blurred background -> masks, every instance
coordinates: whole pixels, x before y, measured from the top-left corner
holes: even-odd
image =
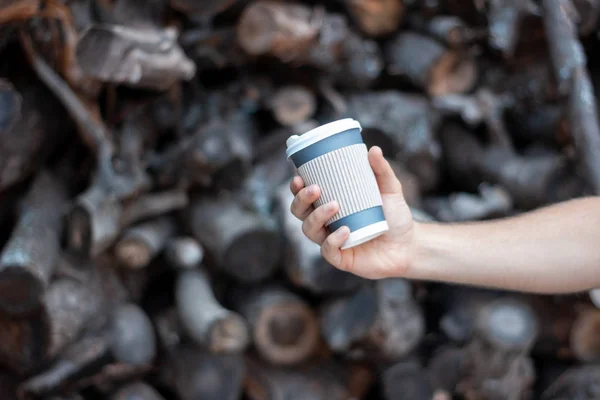
[[[402,183],[415,220],[450,222],[481,220],[514,215],[563,200],[600,193],[600,133],[595,92],[599,64],[597,55],[600,2],[596,0],[145,0],[0,0],[0,399],[296,400],[600,399],[600,313],[589,294],[541,296],[401,279],[368,281],[333,268],[321,257],[319,248],[302,234],[301,223],[290,214],[292,163],[285,158],[285,139],[347,116],[361,122],[365,143],[381,146]]]

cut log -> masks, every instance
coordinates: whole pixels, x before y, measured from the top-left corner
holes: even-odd
[[[321,326],[322,334],[331,349],[337,352],[347,352],[352,350],[358,358],[377,356],[391,361],[400,359],[410,354],[419,344],[425,333],[425,320],[422,310],[412,297],[412,290],[410,284],[402,279],[385,279],[376,282],[375,287],[366,286],[352,295],[337,299],[324,306],[321,315]],[[363,310],[357,313],[357,309]]]
[[[53,176],[50,172],[43,170],[36,177],[24,199],[18,222],[12,233],[10,240],[4,247],[0,256],[0,308],[12,314],[21,314],[31,311],[39,306],[58,260],[63,223],[63,218],[66,214],[67,208],[67,194],[66,187]]]
[[[511,196],[502,187],[483,183],[479,187],[479,194],[461,193],[453,193],[445,197],[433,197],[425,198],[423,202],[424,209],[430,213],[439,221],[450,222],[466,221],[484,219],[492,217],[499,217],[508,215],[512,211],[513,207]]]
[[[444,394],[446,398],[451,399],[457,388],[467,371],[465,369],[465,351],[461,348],[455,347],[450,345],[438,349],[434,352],[427,365],[427,373],[432,389],[438,394]]]
[[[416,176],[423,191],[429,191],[436,187],[439,181],[439,165],[442,155],[436,132],[441,120],[441,115],[431,108],[429,101],[426,97],[416,94],[385,90],[376,92],[368,92],[351,95],[348,99],[348,109],[346,115],[359,120],[363,128],[362,135],[368,146],[378,145],[383,150],[386,157],[395,158],[405,166],[407,170]]]
[[[243,291],[236,294],[235,307],[248,322],[250,327],[254,345],[261,357],[272,364],[282,366],[299,364],[313,356],[319,344],[319,328],[317,319],[313,311],[303,299],[282,287],[269,285],[255,288],[247,292]]]
[[[69,215],[68,228],[68,247],[77,254],[94,257],[100,254],[111,246],[117,239],[122,229],[136,222],[153,218],[184,207],[188,205],[188,196],[186,192],[178,189],[146,194],[126,202],[122,203],[98,187],[93,187],[84,194],[76,199],[76,203]]]
[[[322,256],[320,246],[310,240],[302,231],[302,222],[290,212],[290,206],[294,197],[289,187],[289,183],[285,183],[280,186],[277,195],[278,216],[286,239],[284,251],[284,269],[289,279],[296,285],[307,289],[317,294],[322,294],[346,292],[357,288],[363,280],[359,277],[353,274],[339,270],[327,262]]]
[[[164,250],[165,258],[172,267],[181,270],[191,269],[199,266],[203,259],[204,255],[204,250],[194,238],[187,236],[176,236],[168,239]]]
[[[281,246],[278,228],[274,220],[264,215],[245,209],[230,196],[224,194],[217,197],[205,197],[196,199],[192,204],[189,210],[190,215],[188,219],[192,233],[199,242],[216,260],[221,269],[241,282],[252,283],[262,281],[274,273],[280,260]]]
[[[77,381],[88,375],[107,362],[115,361],[124,363],[131,366],[149,366],[156,355],[156,344],[152,325],[147,315],[137,306],[133,304],[125,304],[118,308],[112,316],[109,325],[100,332],[83,338],[72,345],[68,346],[52,364],[42,372],[22,382],[19,388],[20,395],[39,397],[67,389],[78,385]]]
[[[397,30],[404,17],[405,11],[405,7],[402,0],[371,0],[363,1],[345,0],[346,7],[353,17],[354,20],[363,32],[370,36],[374,37],[383,36],[392,33]]]
[[[77,61],[86,75],[91,76],[101,81],[128,85],[134,87],[157,90],[166,90],[180,80],[189,80],[193,78],[196,72],[195,64],[187,57],[177,42],[178,32],[173,28],[132,28],[116,25],[92,25],[82,33],[76,47],[76,53]],[[98,59],[98,51],[106,56]]]
[[[478,77],[478,68],[474,60],[466,54],[457,50],[446,48],[435,40],[421,34],[413,32],[403,32],[398,35],[386,47],[386,57],[388,61],[387,70],[391,75],[403,75],[413,84],[430,95],[440,95],[450,93],[463,93],[472,89]]]
[[[329,360],[294,368],[275,367],[247,357],[246,362],[247,377],[245,383],[245,390],[250,400],[343,400],[355,398],[363,398],[371,384],[374,375],[362,366],[350,364],[342,365]]]
[[[16,371],[25,372],[58,355],[68,345],[74,342],[82,332],[88,330],[92,331],[99,328],[108,322],[109,311],[116,305],[125,300],[126,293],[114,273],[97,263],[91,266],[90,273],[83,282],[68,277],[54,280],[45,292],[41,307],[28,315],[17,319],[5,314],[0,314],[0,344],[0,363]]]
[[[110,397],[110,400],[129,400],[137,398],[145,400],[165,400],[152,386],[140,381],[136,381],[128,384],[121,388],[115,393]]]
[[[537,5],[529,0],[498,0],[490,2],[488,17],[490,21],[489,25],[489,42],[490,46],[502,52],[505,57],[510,58],[514,55],[517,46],[521,35],[521,25],[525,16],[528,15],[538,13]]]
[[[162,251],[168,240],[176,231],[175,221],[169,217],[162,216],[157,218],[131,227],[125,230],[118,241],[115,246],[115,254],[121,265],[133,269],[145,267]]]
[[[297,125],[306,121],[313,116],[316,109],[316,100],[313,93],[303,86],[285,86],[281,88],[275,93],[270,101],[270,106],[276,119],[281,125],[288,126],[292,126]]]
[[[409,360],[400,362],[386,369],[382,376],[383,384],[383,390],[385,399],[390,400],[432,400],[434,392],[427,376],[426,372],[419,363],[413,360]]]
[[[424,18],[420,14],[410,18],[409,25],[414,29],[425,33],[435,38],[451,48],[459,49],[479,41],[487,36],[487,29],[483,28],[473,28],[469,26],[462,20],[458,17],[453,15],[437,15],[428,19]]]
[[[182,345],[173,350],[168,354],[165,366],[161,371],[163,380],[169,383],[181,400],[195,400],[199,399],[212,400],[237,400],[241,398],[246,371],[243,356],[239,354],[216,354],[204,351],[200,348],[189,345]]]
[[[207,274],[202,270],[180,271],[176,285],[176,304],[180,321],[186,332],[195,342],[205,347],[213,353],[236,353],[243,352],[249,344],[250,337],[246,321],[238,314],[223,307],[215,297]]]

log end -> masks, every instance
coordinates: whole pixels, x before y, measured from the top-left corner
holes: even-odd
[[[40,310],[21,318],[16,318],[4,313],[0,313],[0,363],[5,366],[18,373],[25,373],[40,365],[46,358],[48,353],[51,340],[49,322],[45,311]]]
[[[44,280],[39,274],[35,272],[35,267],[18,264],[4,264],[0,273],[0,308],[11,314],[22,314],[30,311],[39,306],[46,287]]]
[[[231,311],[226,317],[218,320],[211,326],[209,344],[211,352],[216,353],[239,353],[244,351],[250,343],[250,335],[248,327],[245,320],[241,316]]]
[[[149,318],[141,308],[134,304],[125,304],[117,309],[112,318],[111,332],[112,336],[110,346],[113,356],[117,361],[133,365],[146,365],[152,362],[156,354],[157,348],[155,334],[153,326]]]
[[[319,336],[319,325],[317,319],[311,309],[306,304],[295,302],[285,302],[265,308],[259,317],[254,329],[254,342],[263,358],[276,365],[292,365],[297,364],[309,358],[318,346]]]
[[[165,248],[165,256],[168,261],[173,267],[181,269],[187,269],[196,267],[202,262],[204,255],[204,250],[194,238],[190,237],[177,237],[169,240]]]
[[[313,116],[316,109],[316,100],[313,94],[307,89],[301,86],[288,86],[281,89],[276,93],[271,101],[271,107],[277,121],[284,126],[294,126],[304,122]]]
[[[135,381],[137,382],[130,383],[124,386],[111,396],[109,400],[130,400],[134,399],[155,400],[165,400],[152,386],[140,381]]]
[[[228,269],[230,273],[241,281],[249,283],[255,283],[263,280],[272,274],[278,265],[281,255],[281,239],[279,234],[275,229],[271,229],[267,227],[263,227],[246,231],[233,240],[224,255],[223,266]]]
[[[244,51],[252,55],[261,55],[269,52],[274,44],[277,32],[277,28],[271,16],[268,3],[264,4],[258,2],[250,5],[245,9],[240,18],[237,28],[237,32],[238,42]]]
[[[570,340],[570,346],[576,358],[584,362],[595,362],[600,361],[600,334],[600,310],[590,310],[585,312],[576,319],[571,329]]]
[[[439,59],[430,71],[427,90],[430,95],[435,96],[453,93],[464,93],[472,89],[478,77],[478,69],[474,60],[457,51],[447,51]]]
[[[121,265],[134,269],[143,268],[149,264],[153,257],[153,251],[147,246],[146,242],[135,237],[128,238],[124,238],[119,241],[115,247],[115,254]]]
[[[538,332],[538,323],[535,315],[528,305],[518,300],[509,298],[496,300],[481,309],[477,317],[476,326],[477,333],[497,349],[505,351],[520,351],[527,350],[533,344]]]

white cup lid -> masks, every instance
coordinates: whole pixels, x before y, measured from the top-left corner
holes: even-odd
[[[293,135],[288,138],[286,142],[287,149],[286,152],[288,158],[295,153],[319,141],[336,134],[352,129],[361,129],[359,122],[351,118],[347,118],[325,124],[311,130],[301,135]]]

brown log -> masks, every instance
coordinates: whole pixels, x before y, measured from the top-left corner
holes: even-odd
[[[368,146],[377,145],[381,147],[387,157],[395,158],[417,177],[422,190],[427,192],[437,186],[440,174],[439,165],[441,158],[441,149],[436,137],[436,131],[441,119],[441,115],[432,109],[426,97],[416,94],[393,91],[378,91],[352,95],[348,99],[348,108],[347,115],[359,120],[363,129],[362,134]]]
[[[193,78],[196,72],[195,64],[187,57],[177,42],[178,32],[172,28],[130,28],[125,26],[111,25],[92,25],[82,33],[76,48],[77,61],[86,75],[91,76],[101,81],[128,85],[133,87],[157,90],[166,90],[180,80],[189,80]],[[105,55],[99,58],[98,54]]]
[[[79,197],[69,215],[68,228],[68,245],[71,250],[79,254],[85,254],[94,257],[106,250],[114,243],[122,229],[138,221],[159,216],[178,209],[184,208],[188,203],[187,193],[178,189],[146,194],[126,202],[122,203],[98,187],[92,187],[86,193]]]
[[[246,395],[252,400],[347,400],[359,398],[364,398],[373,380],[373,373],[363,366],[352,364],[342,364],[327,360],[293,368],[269,365],[258,360],[247,357],[246,362],[247,375],[244,383]]]
[[[312,309],[302,298],[280,286],[269,285],[254,288],[248,292],[243,291],[236,294],[235,307],[248,322],[255,347],[262,358],[273,364],[282,366],[302,363],[314,355],[319,343],[319,328],[317,319]]]
[[[182,270],[191,269],[199,266],[203,259],[204,255],[204,250],[200,245],[193,237],[185,236],[176,236],[168,239],[164,250],[165,259],[174,268]]]
[[[528,301],[538,319],[539,324],[538,334],[536,338],[535,344],[531,351],[531,355],[539,358],[560,360],[564,362],[571,362],[575,361],[570,340],[573,325],[578,315],[578,305],[573,303],[570,299],[557,296],[531,296]]]
[[[600,368],[596,365],[585,366],[573,367],[564,372],[553,384],[542,393],[541,399],[545,400],[589,399],[590,400],[600,397],[600,389],[597,387],[600,380]]]
[[[334,74],[339,81],[359,87],[367,85],[379,76],[383,66],[381,53],[374,41],[364,39],[350,30],[346,19],[340,14],[327,12],[319,6],[312,9],[299,3],[283,3],[266,0],[260,0],[247,6],[241,16],[237,27],[238,41],[243,50],[252,56],[267,55],[273,56],[284,62],[295,65],[310,65]]]
[[[175,221],[171,218],[166,216],[161,217],[135,225],[125,230],[118,241],[115,246],[115,254],[121,265],[133,269],[145,267],[162,251],[166,244],[168,239],[175,233],[176,229]]]
[[[385,399],[390,400],[432,400],[434,392],[427,376],[426,372],[418,362],[413,360],[398,362],[385,370],[382,377],[383,383],[383,390]]]
[[[490,9],[488,13],[489,23],[489,43],[491,47],[501,51],[505,57],[510,58],[514,55],[517,46],[522,32],[521,27],[525,16],[538,13],[537,5],[529,0],[499,0],[490,3]]]
[[[570,346],[575,357],[582,362],[590,363],[597,362],[600,358],[600,338],[597,336],[600,331],[600,310],[594,308],[583,310],[574,322],[570,334]]]
[[[36,84],[29,78],[28,82],[15,81],[14,84],[4,79],[0,79],[0,100],[2,107],[0,114],[0,192],[22,182],[40,167],[49,154],[57,148],[64,136],[65,126],[64,110],[60,110],[60,105],[51,100],[50,94],[43,86]]]
[[[213,17],[218,14],[225,11],[240,2],[240,0],[211,0],[205,1],[201,4],[192,0],[170,0],[170,6],[179,11],[193,17],[202,16],[209,18]]]
[[[110,400],[128,400],[136,398],[147,400],[164,400],[164,398],[151,386],[141,381],[135,381],[127,384],[121,388],[115,393],[110,397]]]
[[[600,128],[598,120],[598,115],[596,99],[590,78],[585,67],[574,67],[570,69],[572,78],[571,89],[569,96],[568,120],[571,133],[577,151],[579,155],[579,163],[581,166],[589,187],[594,194],[600,194]]]
[[[318,294],[345,292],[356,288],[361,284],[362,279],[353,274],[339,270],[327,262],[322,256],[320,246],[310,240],[302,231],[302,222],[290,212],[290,206],[294,197],[289,187],[289,183],[283,183],[277,193],[277,204],[280,223],[286,239],[284,251],[284,269],[289,279],[296,285],[307,289]]]
[[[566,97],[572,90],[574,69],[579,68],[585,68],[587,60],[584,50],[578,38],[576,23],[577,11],[570,0],[543,0],[542,4],[545,32],[554,70],[554,78],[558,86],[558,92]]]
[[[66,188],[49,171],[43,170],[36,177],[24,199],[18,222],[9,241],[4,247],[0,256],[0,308],[12,314],[20,314],[28,312],[39,306],[45,291],[48,285],[58,258],[64,217],[67,205],[67,195]]]
[[[165,367],[161,369],[162,378],[173,387],[180,400],[194,400],[198,399],[215,400],[237,400],[241,398],[246,370],[242,354],[216,354],[202,350],[201,348],[190,345],[182,345],[173,350],[168,354]]]
[[[509,194],[501,187],[483,183],[479,187],[479,194],[461,193],[453,193],[445,197],[430,197],[424,199],[424,209],[432,214],[438,221],[451,222],[466,221],[484,219],[492,217],[499,217],[508,215],[512,210],[512,200]]]
[[[368,356],[378,356],[391,361],[401,359],[415,350],[425,334],[425,322],[424,315],[420,307],[413,298],[411,286],[408,282],[402,279],[385,279],[376,282],[374,287],[365,286],[352,295],[336,299],[324,306],[321,315],[321,327],[322,335],[332,350],[339,352],[347,352],[351,350],[360,358]]]
[[[152,325],[147,315],[136,305],[129,303],[119,307],[111,317],[109,325],[102,331],[96,334],[85,337],[67,348],[47,369],[21,383],[19,390],[22,396],[37,397],[63,390],[78,385],[76,381],[98,369],[98,364],[103,364],[109,360],[123,363],[133,366],[147,366],[152,362],[156,354],[156,344]]]
[[[301,86],[296,85],[294,86],[284,86],[275,92],[269,103],[276,120],[282,125],[287,126],[293,126],[304,122],[311,118],[315,112],[316,108],[316,100],[314,94],[306,88]]]
[[[149,1],[131,0],[116,0],[112,9],[112,15],[117,24],[125,25],[129,27],[146,29],[149,28],[155,28],[162,25],[169,1],[165,0],[153,0]]]
[[[346,7],[353,17],[354,20],[363,32],[370,36],[374,37],[386,35],[392,33],[397,30],[405,14],[405,7],[402,0],[371,0],[363,1],[345,0]]]
[[[201,244],[214,257],[221,269],[240,281],[250,283],[263,280],[275,272],[279,262],[281,250],[279,233],[275,221],[267,216],[245,209],[230,196],[224,194],[217,197],[206,197],[195,199],[190,208],[188,222],[193,235]]]
[[[248,327],[245,320],[238,314],[223,307],[217,300],[214,295],[209,278],[203,270],[188,270],[179,272],[176,285],[176,306],[181,324],[188,336],[200,345],[206,347],[210,352],[223,354],[243,352],[249,344],[250,338]]]
[[[526,302],[513,298],[500,298],[488,304],[478,311],[474,335],[466,350],[466,358],[467,380],[462,382],[458,392],[469,398],[513,399],[517,400],[531,392],[535,377],[535,372],[532,361],[527,355],[534,343],[538,330],[537,319],[533,312]]]
[[[476,62],[466,54],[458,50],[446,48],[435,40],[421,34],[413,32],[403,32],[396,36],[393,41],[386,45],[386,57],[388,61],[387,70],[391,75],[403,75],[413,84],[430,95],[440,95],[450,93],[462,93],[471,90],[478,76],[478,70]]]

